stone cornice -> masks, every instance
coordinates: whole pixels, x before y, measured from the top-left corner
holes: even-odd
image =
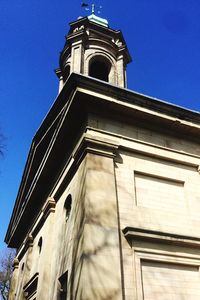
[[[119,151],[115,152],[116,158],[118,157],[117,153],[123,151],[131,153],[136,153],[150,157],[152,157],[176,163],[178,163],[196,168],[200,175],[200,156],[181,150],[177,150],[158,145],[133,138],[128,137],[120,134],[112,133],[99,129],[88,126],[87,129],[89,132],[91,131],[96,133],[102,137],[98,139],[108,139],[117,141],[116,145],[118,150]]]
[[[76,162],[78,163],[83,156],[87,153],[91,153],[107,157],[114,158],[116,157],[116,152],[119,146],[119,145],[109,142],[107,142],[97,139],[89,137],[85,135],[80,142],[74,151],[72,156],[73,156]]]
[[[90,94],[93,91],[97,91],[104,96],[109,96],[111,100],[112,97],[119,100],[121,104],[126,103],[132,104],[138,106],[138,110],[141,108],[146,108],[153,111],[157,112],[161,112],[162,116],[171,116],[176,119],[174,119],[174,125],[180,125],[182,121],[185,122],[191,122],[194,124],[200,124],[200,115],[198,112],[189,110],[183,107],[180,107],[170,103],[151,97],[141,94],[135,92],[127,89],[121,88],[99,80],[79,74],[72,73],[67,80],[64,87],[41,125],[41,126],[36,134],[36,136],[41,132],[43,127],[48,128],[50,119],[54,118],[57,113],[66,102],[66,97],[69,97],[70,94],[75,87],[83,87],[87,89]]]
[[[200,237],[184,236],[185,235],[173,234],[165,232],[155,231],[146,229],[130,227],[127,227],[123,229],[124,236],[131,242],[132,241],[138,241],[138,240],[146,242],[152,242],[169,244],[188,247],[195,247],[200,248]]]
[[[80,139],[71,156],[66,164],[65,169],[64,167],[63,172],[58,180],[55,185],[55,190],[51,192],[54,196],[55,200],[59,199],[59,195],[63,192],[61,192],[63,188],[67,185],[67,183],[76,171],[81,162],[85,156],[89,153],[106,157],[108,157],[114,160],[116,159],[118,155],[117,153],[119,145],[117,143],[113,143],[109,141],[96,139],[91,137],[87,136],[86,132]]]

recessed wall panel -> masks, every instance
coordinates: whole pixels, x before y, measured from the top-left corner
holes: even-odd
[[[200,300],[200,284],[199,267],[195,266],[191,266],[178,264],[165,263],[153,261],[142,261],[141,264],[142,279],[143,293],[144,300]]]
[[[186,205],[184,197],[184,182],[168,179],[170,178],[165,178],[153,176],[149,174],[135,173],[135,183],[136,201],[136,205],[144,207],[159,209],[174,211],[185,211]]]

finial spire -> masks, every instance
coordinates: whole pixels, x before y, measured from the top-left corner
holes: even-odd
[[[85,9],[87,11],[91,10],[92,14],[95,14],[97,12],[99,15],[101,12],[102,7],[100,4],[99,6],[94,3],[90,4],[83,2],[82,1],[81,7]]]
[[[83,8],[87,11],[91,10],[91,13],[93,13],[89,16],[88,17],[89,20],[97,24],[101,25],[105,27],[108,27],[108,22],[107,20],[97,16],[96,13],[97,11],[97,14],[100,14],[102,7],[103,6],[99,6],[94,3],[90,4],[83,2],[82,1],[81,7]]]
[[[95,4],[92,4],[92,14],[95,14]]]

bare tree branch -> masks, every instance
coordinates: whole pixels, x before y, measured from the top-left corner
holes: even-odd
[[[8,298],[9,291],[11,280],[12,272],[12,268],[13,262],[15,255],[15,250],[11,249],[7,249],[1,254],[0,261],[0,295],[2,296],[3,300],[7,300]]]

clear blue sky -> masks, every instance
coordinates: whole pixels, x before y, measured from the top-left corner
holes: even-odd
[[[17,193],[32,137],[52,104],[57,94],[58,86],[57,79],[53,71],[58,65],[59,54],[64,44],[64,37],[68,31],[68,23],[75,20],[78,16],[87,14],[79,8],[81,1],[77,0],[68,1],[64,0],[39,1],[33,0],[0,0],[0,69],[0,129],[6,138],[5,142],[6,147],[4,158],[0,160],[0,249],[4,247],[3,240]],[[124,1],[114,0],[100,0],[103,7],[101,16],[109,20],[110,27],[122,30],[134,61],[128,66],[128,88],[179,105],[195,110],[200,111],[200,0],[128,0]]]

